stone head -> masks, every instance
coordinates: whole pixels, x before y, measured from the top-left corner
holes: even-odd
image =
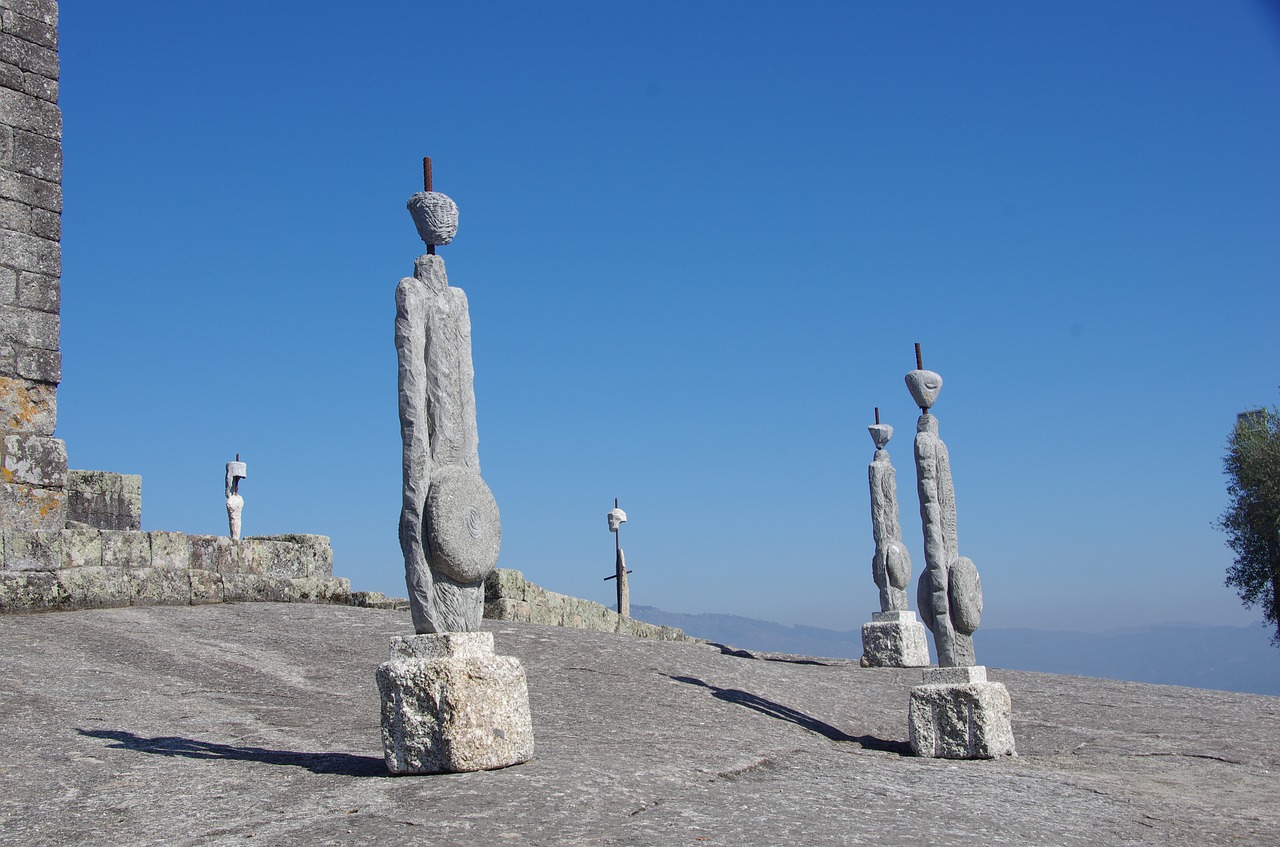
[[[943,383],[942,376],[932,371],[918,369],[908,373],[905,378],[906,384],[917,406],[923,410],[928,410],[935,402]]]
[[[609,511],[607,517],[610,532],[617,533],[620,525],[628,520],[625,512],[619,508],[616,507]]]
[[[429,246],[445,245],[452,241],[457,232],[459,212],[455,202],[445,194],[432,191],[423,191],[415,194],[408,200],[407,207],[423,242]]]
[[[868,426],[869,432],[877,449],[883,449],[892,437],[894,431],[892,426],[887,424],[876,424]]]

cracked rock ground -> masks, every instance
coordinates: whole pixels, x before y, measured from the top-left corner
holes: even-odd
[[[0,750],[0,842],[7,845],[420,844],[639,845],[924,844],[1273,844],[1280,827],[1280,698],[991,669],[1011,690],[1018,757],[973,763],[907,756],[906,702],[920,669],[862,668],[842,660],[773,661],[725,654],[711,647],[489,620],[498,653],[519,657],[527,672],[536,743],[534,761],[504,770],[424,777],[388,777],[382,760],[374,669],[385,657],[389,636],[413,631],[405,611],[268,603],[117,609],[0,617]]]

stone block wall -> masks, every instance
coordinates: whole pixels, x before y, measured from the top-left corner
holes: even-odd
[[[0,612],[28,612],[140,605],[188,605],[240,601],[312,602],[351,603],[349,580],[332,577],[332,551],[328,537],[313,535],[260,536],[234,541],[227,537],[85,528],[32,531],[6,527],[0,535]]]
[[[0,440],[0,523],[6,528],[57,530],[63,527],[66,516],[66,449],[61,440],[52,437],[56,423],[56,393],[61,374],[60,341],[61,210],[62,196],[61,114],[58,105],[59,66],[56,0],[0,0]]]
[[[68,526],[80,524],[87,528],[119,530],[140,530],[142,505],[141,496],[141,476],[100,471],[68,470],[67,475],[67,516]]]
[[[599,603],[552,592],[526,580],[519,570],[496,569],[485,581],[485,618],[526,622],[625,634],[636,637],[670,641],[700,642],[677,628],[653,625],[622,616]]]

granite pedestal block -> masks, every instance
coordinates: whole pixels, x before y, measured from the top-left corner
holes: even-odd
[[[868,667],[926,667],[930,664],[925,628],[912,611],[873,612],[872,621],[862,626],[863,664]]]
[[[909,713],[909,739],[912,750],[917,756],[957,759],[987,759],[1016,754],[1011,724],[1011,700],[1006,687],[1002,683],[988,681],[985,666],[933,668],[924,672],[924,684],[911,689]]]
[[[532,758],[534,745],[526,679],[522,664],[514,657],[494,655],[492,632],[433,633],[391,638],[390,660],[378,667],[376,675],[382,702],[381,725],[387,769],[393,774],[423,774],[488,770],[526,762]]]

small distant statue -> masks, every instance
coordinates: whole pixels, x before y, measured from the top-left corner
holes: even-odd
[[[629,597],[629,588],[627,578],[628,571],[626,567],[624,553],[620,545],[619,529],[621,524],[627,521],[626,513],[618,507],[618,501],[615,497],[615,507],[607,513],[608,524],[610,532],[615,534],[615,575],[608,577],[604,580],[617,579],[617,609],[620,616],[629,617],[630,610]]]
[[[875,548],[872,565],[873,579],[880,592],[881,612],[907,611],[906,588],[909,582],[912,567],[909,554],[902,540],[896,484],[896,473],[885,447],[893,435],[893,426],[880,423],[878,407],[875,411],[876,423],[868,428],[876,448],[872,462],[868,470]]]
[[[237,542],[241,537],[243,498],[238,492],[239,480],[247,478],[247,467],[245,462],[240,461],[238,452],[235,461],[226,463],[225,487],[226,505],[228,516],[230,537]]]

